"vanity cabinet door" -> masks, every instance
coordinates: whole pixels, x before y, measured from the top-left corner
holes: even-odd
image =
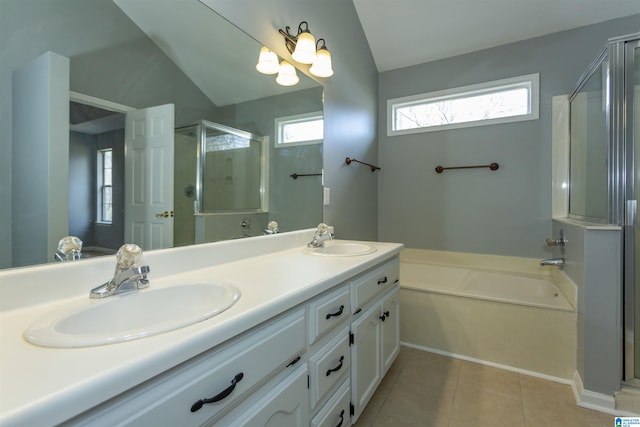
[[[308,373],[306,365],[302,365],[294,372],[264,394],[261,399],[247,409],[242,404],[218,422],[212,425],[217,426],[241,427],[248,426],[281,427],[296,427],[309,425],[309,409],[307,383],[307,377]],[[256,392],[260,394],[262,390]]]
[[[382,325],[382,336],[381,340],[382,350],[382,360],[383,364],[382,369],[383,375],[386,373],[398,354],[400,345],[399,342],[399,322],[400,316],[399,293],[399,289],[397,287],[384,297],[382,304],[382,309],[381,318],[384,318]]]
[[[353,342],[351,350],[352,360],[352,371],[351,379],[352,397],[354,408],[353,420],[356,420],[375,391],[382,377],[381,366],[381,332],[380,305],[376,304],[359,317],[352,325]]]

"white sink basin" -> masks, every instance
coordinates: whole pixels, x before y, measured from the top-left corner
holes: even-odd
[[[324,247],[316,248],[306,248],[305,253],[318,256],[333,256],[337,257],[354,256],[366,255],[374,252],[378,249],[374,247],[363,243],[341,242],[327,242]]]
[[[235,287],[227,284],[205,283],[194,283],[161,288],[144,290],[95,300],[88,297],[65,304],[55,309],[33,323],[24,333],[25,339],[34,344],[47,347],[83,347],[110,344],[149,336],[181,328],[210,318],[226,310],[240,299],[240,291]]]

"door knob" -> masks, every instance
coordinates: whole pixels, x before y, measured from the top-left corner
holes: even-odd
[[[170,211],[163,211],[165,212],[155,214],[155,217],[158,218],[163,218],[174,217],[174,211],[168,212]]]

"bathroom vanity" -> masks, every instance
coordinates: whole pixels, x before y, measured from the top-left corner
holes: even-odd
[[[340,246],[325,253],[310,251],[306,246],[313,235],[313,229],[296,232],[145,253],[145,263],[150,266],[150,289],[209,282],[227,283],[240,290],[241,295],[235,304],[216,316],[176,330],[112,344],[84,347],[53,348],[34,345],[22,337],[30,324],[56,307],[87,296],[90,289],[112,275],[113,258],[0,271],[0,338],[3,342],[0,363],[0,426],[27,425],[197,425],[346,426],[358,418],[399,351],[399,259],[401,244],[333,241],[326,244]],[[358,244],[372,249],[357,253]]]

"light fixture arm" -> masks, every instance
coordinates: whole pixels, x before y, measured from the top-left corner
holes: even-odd
[[[324,38],[319,38],[316,43],[316,50],[324,49],[328,49],[326,47],[326,43]],[[322,42],[321,44],[319,43]]]
[[[279,33],[285,38],[285,44],[289,53],[293,53],[295,49],[299,35],[305,32],[310,32],[307,21],[303,21],[299,24],[297,34],[291,34],[290,29],[291,31],[291,26],[286,26],[285,30],[279,29]]]

